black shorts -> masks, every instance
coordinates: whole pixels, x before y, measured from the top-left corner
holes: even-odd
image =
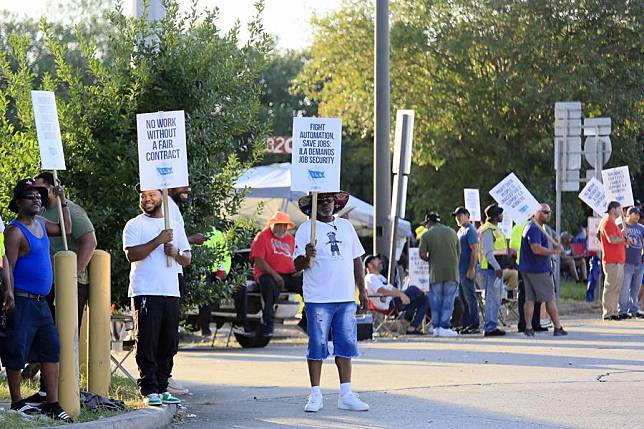
[[[10,369],[22,369],[27,362],[41,362],[54,363],[59,362],[60,346],[59,338],[47,301],[43,298],[39,300],[20,296],[15,296],[15,308],[7,313],[7,320],[6,337],[0,341],[0,356],[3,366]]]

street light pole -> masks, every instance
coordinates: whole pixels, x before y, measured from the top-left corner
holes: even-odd
[[[388,0],[376,0],[374,41],[375,45],[374,54],[374,162],[373,186],[374,219],[373,228],[373,253],[387,254],[389,249],[388,242],[390,236],[388,216],[390,212],[391,196],[391,172],[390,147],[390,90],[389,67],[389,15]]]

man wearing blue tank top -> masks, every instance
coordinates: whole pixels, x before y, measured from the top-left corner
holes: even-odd
[[[29,414],[42,413],[59,420],[70,422],[71,418],[58,404],[59,339],[46,298],[53,282],[53,271],[49,254],[49,236],[61,236],[61,226],[36,216],[42,208],[43,195],[32,179],[22,179],[17,184],[8,208],[18,215],[7,227],[4,234],[7,259],[10,267],[13,267],[13,279],[15,303],[14,309],[8,314],[6,331],[7,337],[0,347],[0,357],[6,369],[11,399],[11,409]],[[46,404],[40,409],[26,403],[20,393],[21,371],[26,362],[40,362],[42,372],[46,380],[47,392]],[[56,187],[54,194],[61,197],[63,208],[63,219],[66,229],[71,230],[71,224],[69,210],[66,206],[64,193],[61,187]]]

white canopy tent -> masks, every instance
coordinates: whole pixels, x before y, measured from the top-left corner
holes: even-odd
[[[258,226],[263,227],[268,219],[278,210],[287,212],[296,225],[303,223],[307,218],[298,208],[297,201],[304,193],[291,191],[291,163],[278,163],[272,165],[253,167],[246,171],[235,183],[235,188],[241,190],[248,188],[248,194],[240,209],[239,215],[252,219]],[[357,197],[351,196],[346,207],[342,211],[351,222],[359,235],[365,237],[372,236],[373,226],[373,206]],[[412,234],[411,225],[407,220],[399,220],[398,227],[398,240],[403,241]],[[259,204],[263,205],[262,213],[257,213]]]

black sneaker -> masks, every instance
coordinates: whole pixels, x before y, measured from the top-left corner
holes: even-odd
[[[29,415],[41,414],[41,409],[37,407],[27,403],[25,399],[21,400],[21,401],[11,404],[10,409],[16,411]]]
[[[506,335],[506,332],[498,328],[492,331],[486,331],[484,334],[485,337],[492,336],[502,336]]]
[[[553,336],[564,336],[568,335],[567,331],[564,330],[563,327],[559,327],[561,328],[556,328],[555,327]]]
[[[534,337],[535,335],[535,331],[532,329],[526,329],[524,332],[525,335],[529,337]]]
[[[627,313],[626,315],[625,313],[623,314],[619,314],[618,318],[620,319],[618,320],[624,320],[629,318]]]
[[[539,326],[537,327],[533,327],[533,330],[536,332],[546,332],[550,329],[547,327]]]
[[[28,397],[23,400],[28,404],[33,405],[40,405],[46,402],[46,394],[45,392],[41,392],[39,391]]]
[[[42,408],[42,413],[46,415],[55,420],[59,420],[68,423],[73,423],[73,419],[66,412],[66,411],[61,408],[58,402],[52,403],[46,403]]]

